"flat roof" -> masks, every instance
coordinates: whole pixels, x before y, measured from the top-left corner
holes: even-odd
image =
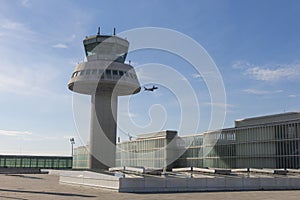
[[[143,139],[156,138],[161,137],[168,138],[173,137],[177,135],[177,131],[171,130],[167,130],[163,131],[151,133],[141,134],[138,135],[137,140]]]
[[[240,127],[257,125],[268,124],[281,122],[286,121],[295,120],[300,119],[300,112],[285,112],[287,113],[282,113],[269,115],[253,117],[235,120],[235,127]]]

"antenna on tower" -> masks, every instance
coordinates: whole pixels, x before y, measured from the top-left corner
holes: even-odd
[[[100,27],[98,27],[98,31],[97,35],[100,35]]]
[[[116,28],[114,28],[113,31],[113,35],[116,35]]]

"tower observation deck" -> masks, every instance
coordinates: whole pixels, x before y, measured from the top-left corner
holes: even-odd
[[[100,35],[100,27],[97,35],[86,37],[83,41],[87,61],[80,63],[76,66],[68,85],[69,89],[75,92],[83,94],[91,95],[91,113],[89,155],[89,168],[96,170],[104,170],[115,166],[116,137],[117,123],[117,100],[118,96],[130,95],[138,93],[141,88],[134,69],[132,66],[124,63],[128,52],[129,45],[128,41],[115,35],[115,29],[113,35]]]

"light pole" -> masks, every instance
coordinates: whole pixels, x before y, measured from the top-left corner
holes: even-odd
[[[73,160],[73,146],[75,143],[75,139],[74,138],[70,138],[71,148],[71,154]]]

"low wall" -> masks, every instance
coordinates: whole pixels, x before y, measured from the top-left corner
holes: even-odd
[[[239,191],[262,190],[300,190],[300,177],[250,177],[213,177],[188,178],[172,177],[156,177],[122,178],[110,175],[86,171],[51,171],[50,174],[55,174],[59,173],[60,178],[59,179],[60,183],[93,187],[110,189],[121,192],[144,193],[171,192],[176,192],[219,191]]]
[[[120,184],[119,191],[122,192],[181,192],[204,191],[232,191],[267,190],[283,190],[300,189],[300,178],[259,178],[236,178],[232,177],[200,178],[164,178],[149,177],[145,178],[124,178],[120,179]]]

